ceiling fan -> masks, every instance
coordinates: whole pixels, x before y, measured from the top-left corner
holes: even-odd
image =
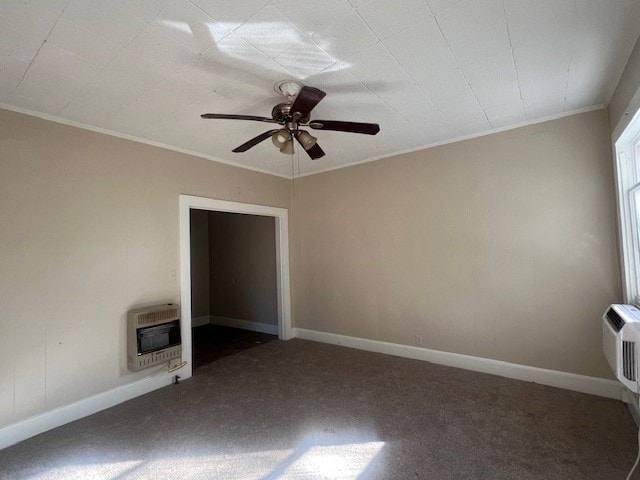
[[[317,143],[317,139],[305,130],[301,130],[300,127],[309,127],[313,129],[337,131],[371,135],[377,134],[380,130],[379,124],[326,120],[310,120],[310,113],[315,107],[327,94],[321,90],[313,87],[299,85],[296,81],[286,80],[276,84],[274,88],[286,97],[287,101],[276,105],[271,111],[271,118],[267,117],[244,115],[205,113],[200,116],[205,119],[222,119],[247,120],[280,124],[282,128],[269,130],[255,137],[232,150],[237,153],[246,151],[270,137],[274,145],[284,154],[294,154],[293,139],[297,141],[313,160],[320,158],[326,154]]]

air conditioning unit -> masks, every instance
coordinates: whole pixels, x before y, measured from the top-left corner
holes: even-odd
[[[608,308],[603,316],[603,351],[615,375],[624,385],[635,393],[639,393],[638,380],[638,355],[640,347],[640,310],[632,305],[613,304]]]

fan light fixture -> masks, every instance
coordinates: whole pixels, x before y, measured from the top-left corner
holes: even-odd
[[[293,138],[291,133],[287,128],[276,131],[276,132],[272,134],[272,143],[284,154],[290,155],[294,153],[293,142]]]
[[[317,142],[317,138],[305,131],[299,131],[297,138],[305,150],[306,151],[313,147]]]
[[[286,143],[286,145],[279,149],[281,153],[288,155],[293,155],[294,153],[294,148],[293,141],[290,141]]]
[[[292,136],[289,130],[285,128],[286,129],[281,129],[272,134],[272,141],[275,146],[280,149],[284,148],[287,144],[292,142]]]

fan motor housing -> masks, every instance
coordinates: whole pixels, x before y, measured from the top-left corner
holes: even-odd
[[[291,104],[287,103],[280,103],[275,106],[272,110],[272,117],[277,123],[284,124],[290,122],[292,119]],[[310,117],[308,114],[306,117],[298,119],[297,123],[307,123]]]

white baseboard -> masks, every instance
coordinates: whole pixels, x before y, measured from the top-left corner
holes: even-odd
[[[137,381],[117,387],[72,403],[28,418],[7,426],[0,428],[0,449],[2,449],[44,432],[95,413],[170,384],[175,373],[162,372]]]
[[[294,328],[294,337],[326,343],[335,344],[353,348],[431,362],[437,364],[459,368],[516,379],[619,400],[628,402],[629,398],[625,387],[617,381],[540,368],[501,361],[398,344],[341,335],[299,328]]]
[[[269,324],[249,321],[227,317],[209,315],[209,322],[210,324],[223,326],[242,329],[252,331],[270,334],[274,335],[278,335],[278,325]]]
[[[433,363],[537,383],[629,402],[629,396],[625,387],[616,381],[539,368],[483,358],[385,342],[310,330],[299,328],[293,329],[294,337],[409,358],[428,361]],[[28,438],[108,408],[170,384],[175,373],[162,372],[128,384],[124,385],[0,428],[0,450]],[[212,317],[212,323],[255,331],[277,334],[277,326],[222,317]]]
[[[210,315],[206,315],[204,316],[196,317],[192,317],[191,322],[191,326],[192,328],[201,326],[206,325],[211,323],[211,317]]]

